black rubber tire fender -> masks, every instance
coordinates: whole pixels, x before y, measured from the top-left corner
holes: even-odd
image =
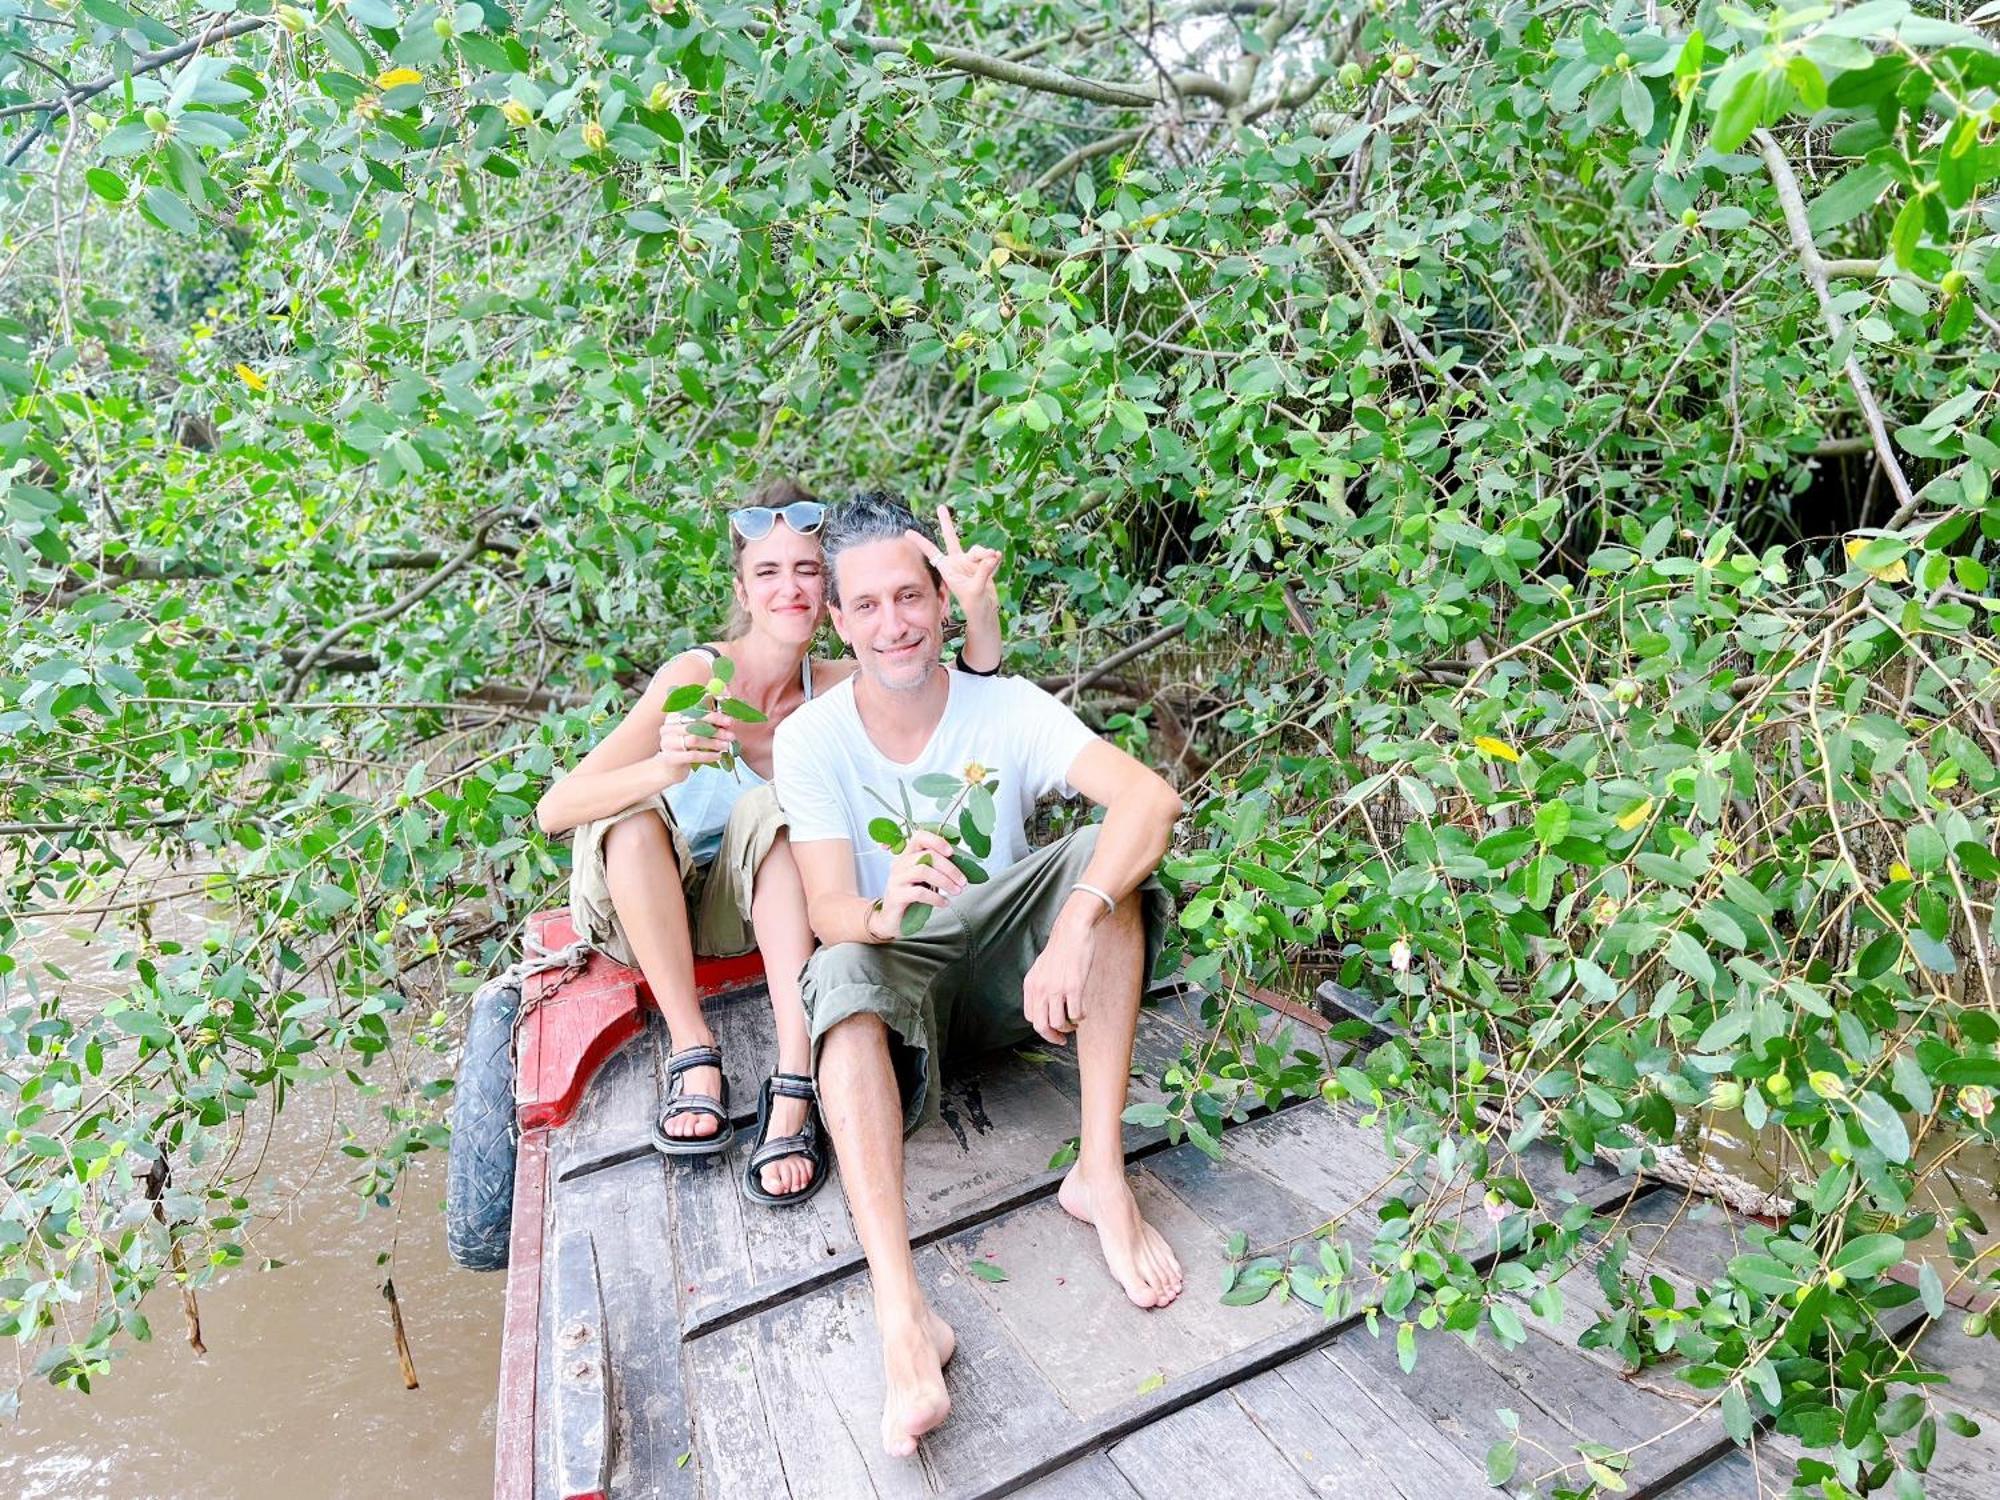
[[[521,999],[519,985],[495,979],[476,991],[454,1089],[446,1198],[447,1243],[452,1260],[462,1268],[478,1271],[502,1270],[508,1265],[518,1132],[514,1087],[513,1030]]]

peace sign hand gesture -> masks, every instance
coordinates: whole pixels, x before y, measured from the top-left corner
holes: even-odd
[[[921,533],[913,529],[906,531],[906,538],[917,545],[940,576],[968,624],[990,617],[997,619],[998,606],[996,576],[1004,556],[999,550],[981,545],[966,549],[961,540],[947,505],[938,506],[939,530],[945,544],[942,550]]]

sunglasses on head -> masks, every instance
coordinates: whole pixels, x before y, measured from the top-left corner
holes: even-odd
[[[760,541],[769,534],[780,516],[795,533],[803,536],[816,534],[824,523],[825,505],[815,501],[798,501],[776,508],[759,505],[747,506],[731,512],[729,516],[730,525],[739,537],[746,541]]]

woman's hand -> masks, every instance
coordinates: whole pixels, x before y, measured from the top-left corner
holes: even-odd
[[[946,544],[942,550],[916,530],[907,531],[905,536],[919,547],[940,576],[965,620],[971,622],[989,615],[997,618],[998,607],[996,577],[1004,556],[999,550],[981,545],[966,549],[959,536],[947,505],[938,506],[939,531]]]
[[[702,766],[717,764],[735,744],[736,735],[732,720],[718,712],[694,719],[678,713],[665,715],[660,726],[656,762],[669,772],[668,786],[677,785]],[[696,731],[698,725],[707,725],[715,732],[706,738]]]

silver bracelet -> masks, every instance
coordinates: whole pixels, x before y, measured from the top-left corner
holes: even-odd
[[[1110,893],[1088,882],[1079,881],[1072,884],[1071,891],[1082,891],[1094,896],[1104,902],[1108,913],[1116,913],[1117,901]]]

